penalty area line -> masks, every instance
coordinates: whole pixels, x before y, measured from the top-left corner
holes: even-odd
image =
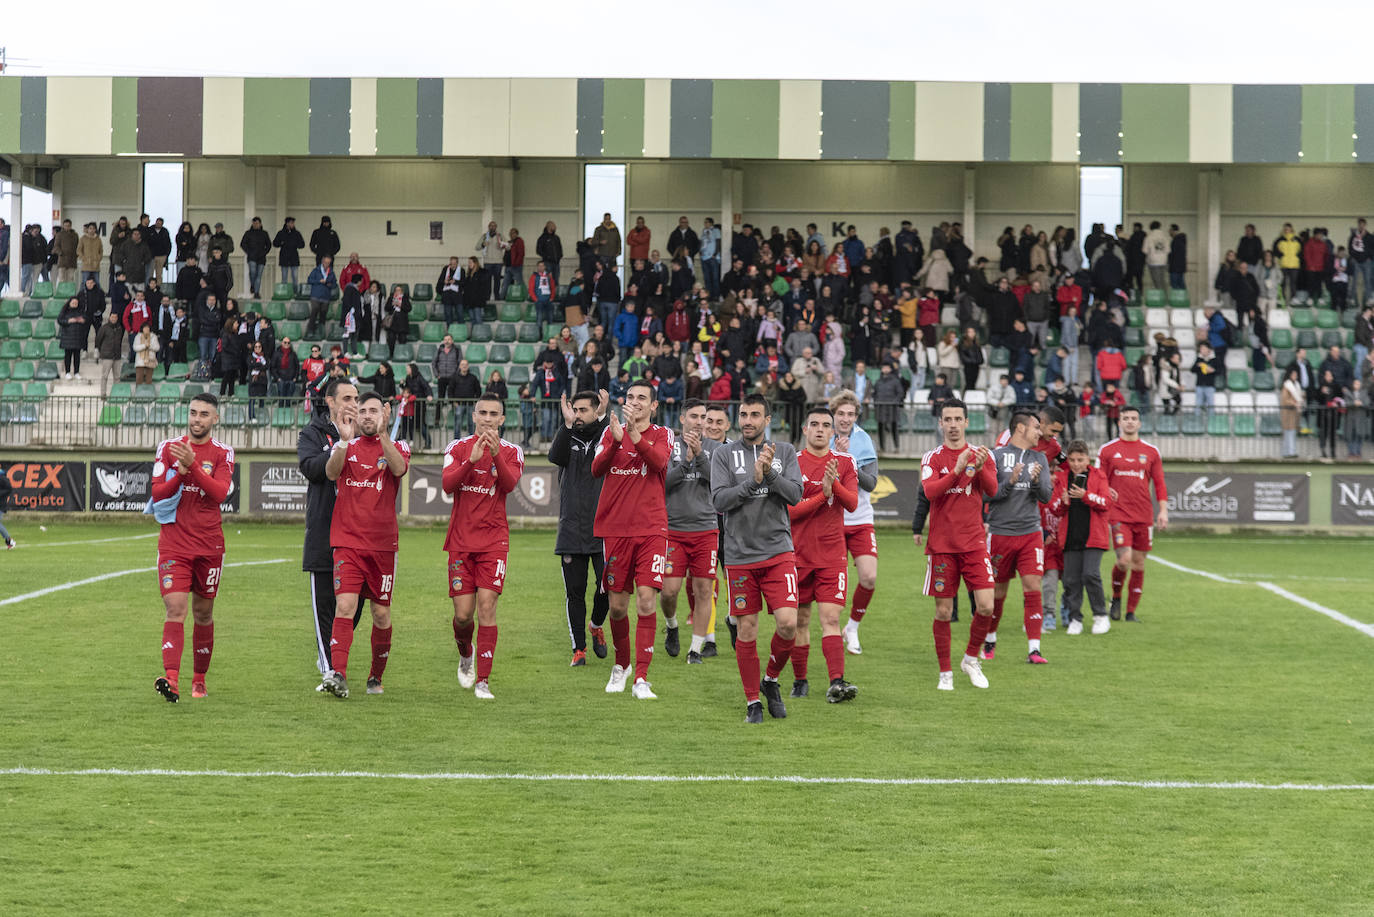
[[[1350,617],[1341,612],[1315,602],[1272,583],[1265,581],[1236,579],[1205,571],[1187,567],[1151,554],[1149,558],[1174,570],[1204,577],[1220,583],[1232,585],[1252,585],[1266,590],[1310,610],[1315,611],[1368,636],[1374,637],[1374,626]]]
[[[1374,784],[1333,784],[1292,782],[1149,780],[1103,778],[955,777],[847,777],[788,775],[729,775],[587,774],[570,773],[540,774],[464,772],[441,772],[419,773],[362,771],[259,771],[107,768],[59,769],[35,767],[0,768],[0,776],[77,777],[112,777],[123,778],[156,777],[313,780],[343,778],[404,781],[574,783],[607,782],[666,783],[678,784],[711,783],[938,787],[949,786],[1027,786],[1057,788],[1176,790],[1235,790],[1329,792],[1374,792]]]
[[[111,572],[80,580],[63,583],[21,595],[0,599],[0,606],[5,606],[44,596],[133,574],[155,572],[158,567],[152,566]],[[278,558],[277,559],[237,562],[223,564],[227,568],[287,563],[288,559]]]

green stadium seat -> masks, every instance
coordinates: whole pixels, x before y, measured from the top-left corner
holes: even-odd
[[[1292,349],[1276,349],[1274,353],[1274,363],[1281,373],[1293,363],[1296,357],[1296,352]]]
[[[306,322],[309,318],[309,304],[297,301],[287,302],[286,309],[286,318],[292,321],[299,322]]]
[[[324,339],[330,342],[338,342],[342,341],[343,333],[342,324],[338,321],[326,321],[324,329]],[[324,348],[327,353],[329,348]]]
[[[173,383],[164,383],[157,386],[156,397],[157,402],[167,404],[173,404],[180,400],[181,394],[181,389],[180,385]]]
[[[521,342],[530,343],[537,343],[541,341],[540,329],[537,323],[526,322],[519,325],[517,332],[517,340]]]
[[[429,283],[416,283],[413,288],[411,294],[412,302],[428,303],[434,298],[434,292],[433,285]]]
[[[317,343],[323,342],[324,338],[323,330],[320,326],[316,326],[313,330],[305,330],[300,337],[301,340]],[[325,352],[328,352],[326,347]]]
[[[246,425],[248,421],[246,405],[235,403],[230,403],[222,406],[221,417],[224,424],[231,427],[241,427]]]
[[[112,404],[123,404],[128,402],[132,399],[133,391],[133,387],[130,383],[122,382],[117,382],[112,385],[106,400]]]
[[[171,363],[168,368],[165,376],[167,380],[181,381],[189,377],[190,371],[190,367],[188,363]]]
[[[52,362],[42,362],[35,365],[34,378],[40,381],[53,381],[59,379],[61,375],[58,365]]]
[[[937,425],[933,414],[923,406],[918,406],[914,416],[914,422],[913,427],[915,432],[920,433],[934,433]]]
[[[444,308],[441,302],[437,301],[430,304],[428,308],[428,320],[435,322],[443,322],[445,317],[444,314]]]
[[[377,362],[386,361],[391,359],[391,349],[387,344],[379,342],[372,342],[369,346],[367,354],[368,361]]]
[[[150,426],[160,426],[165,427],[171,425],[173,418],[173,413],[174,405],[166,404],[155,404],[149,407],[146,424]]]
[[[512,361],[518,364],[532,365],[536,357],[536,349],[533,344],[526,343],[516,344],[513,350]]]
[[[65,281],[56,284],[55,288],[54,297],[60,300],[64,301],[77,295],[78,289],[77,283],[73,281]]]
[[[1311,309],[1299,308],[1289,309],[1291,324],[1294,329],[1309,329],[1315,327],[1317,319],[1315,311]]]
[[[303,282],[296,285],[293,298],[297,301],[308,302],[310,298],[311,284]]]
[[[1276,390],[1276,382],[1272,371],[1264,371],[1254,373],[1251,383],[1252,390],[1259,392],[1271,392]]]
[[[488,359],[486,345],[481,343],[470,343],[463,354],[470,364],[483,363]]]
[[[505,364],[511,362],[511,348],[509,344],[499,343],[494,343],[489,348],[487,359],[492,362]]]
[[[46,382],[33,381],[26,384],[25,389],[25,400],[32,403],[39,403],[45,400],[48,396],[49,392]]]
[[[46,351],[45,342],[38,340],[26,340],[23,342],[21,355],[23,359],[30,360],[42,360],[46,358]]]
[[[1340,324],[1342,328],[1354,330],[1359,314],[1359,309],[1352,306],[1347,308],[1340,316]]]
[[[45,302],[43,308],[43,318],[56,320],[60,315],[65,304],[63,300],[53,299]]]
[[[50,360],[61,361],[65,359],[65,353],[59,340],[54,339],[47,342],[45,357]]]
[[[1327,350],[1331,347],[1343,347],[1345,340],[1344,333],[1339,329],[1328,329],[1320,332],[1320,345],[1323,350]]]
[[[496,325],[494,333],[494,341],[501,343],[512,343],[516,342],[518,335],[514,324],[502,322]]]
[[[99,426],[106,426],[117,427],[122,423],[123,417],[123,412],[121,408],[113,404],[105,404],[101,409],[97,422]]]
[[[1127,346],[1143,347],[1145,343],[1144,329],[1139,327],[1127,327],[1124,331],[1124,341]]]
[[[16,340],[6,340],[0,343],[0,360],[5,360],[7,361],[20,359],[22,352],[22,345],[20,341]]]
[[[279,341],[284,338],[288,338],[294,342],[300,339],[304,327],[301,322],[286,320],[277,324],[277,335]]]
[[[498,319],[498,310],[495,304],[488,303],[484,308],[484,323],[495,323]]]
[[[29,299],[24,301],[21,310],[21,318],[28,319],[37,319],[42,317],[43,310],[43,306],[42,302],[36,299]]]
[[[1209,436],[1228,436],[1231,432],[1231,414],[1214,413],[1209,416],[1206,431]]]
[[[48,281],[39,281],[34,284],[31,295],[38,300],[47,299],[54,297],[54,288],[52,282]]]
[[[19,318],[21,311],[21,303],[16,300],[4,300],[0,302],[0,320],[6,320]]]
[[[418,367],[418,371],[421,377],[428,383],[433,384],[434,376],[432,366],[427,363],[421,363]]]
[[[398,364],[406,364],[414,361],[415,357],[415,350],[414,345],[407,343],[403,344],[399,343],[392,347],[391,352],[391,360]],[[398,372],[398,376],[402,374]]]
[[[1340,314],[1333,310],[1327,309],[1321,309],[1316,312],[1316,324],[1317,328],[1327,330],[1340,328]]]
[[[1177,435],[1180,431],[1180,421],[1178,415],[1169,415],[1162,414],[1156,415],[1155,432],[1161,435]]]
[[[468,342],[469,337],[469,329],[468,325],[461,323],[455,323],[448,326],[447,330],[449,334],[453,336],[455,342],[460,344]]]
[[[1165,291],[1158,289],[1151,289],[1144,292],[1144,305],[1147,307],[1163,307],[1166,303],[1166,296]]]
[[[9,339],[25,340],[33,337],[33,321],[25,320],[10,321],[9,328]]]
[[[431,342],[425,342],[415,346],[415,360],[423,365],[431,364],[437,354],[439,345]]]
[[[1227,372],[1226,376],[1227,382],[1227,390],[1233,392],[1248,392],[1251,388],[1251,375],[1249,370],[1243,369],[1235,369]]]
[[[1145,353],[1144,346],[1128,346],[1123,353],[1129,366],[1134,367]]]
[[[1004,369],[1009,367],[1009,360],[1010,356],[1009,352],[1006,348],[998,347],[992,347],[989,356],[989,366],[995,368]]]
[[[286,316],[286,307],[284,302],[274,301],[268,301],[262,304],[261,313],[269,319],[275,324],[284,320]]]
[[[1319,346],[1319,338],[1315,329],[1309,328],[1297,330],[1296,341],[1298,348],[1304,348],[1311,350]]]
[[[36,339],[48,340],[56,337],[57,333],[57,327],[55,321],[51,319],[39,319],[33,323],[33,337]]]
[[[528,293],[523,283],[511,283],[507,289],[504,298],[505,304],[521,304],[527,299]]]
[[[1276,349],[1290,349],[1294,347],[1294,336],[1292,330],[1287,328],[1275,328],[1269,330],[1269,337],[1271,346]]]
[[[1279,436],[1282,432],[1282,423],[1279,414],[1268,412],[1260,415],[1260,433],[1264,436]]]
[[[516,387],[530,383],[532,376],[531,367],[527,364],[517,363],[510,364],[507,376],[508,387]]]
[[[278,302],[287,302],[293,299],[294,289],[290,283],[275,283],[273,289],[272,300]]]
[[[18,401],[23,399],[24,391],[23,383],[11,381],[4,384],[0,389],[0,400],[7,401]]]
[[[1256,435],[1256,425],[1255,414],[1251,413],[1241,413],[1233,416],[1233,427],[1232,431],[1234,435],[1239,436],[1252,437]]]
[[[974,410],[969,413],[967,430],[975,434],[982,434],[986,432],[987,428],[987,417],[985,411]]]
[[[147,419],[147,409],[144,405],[138,404],[128,404],[123,411],[123,423],[127,425],[142,425],[146,423]]]
[[[498,321],[508,323],[516,323],[522,321],[524,312],[523,305],[520,301],[508,301],[499,305],[498,310]]]
[[[7,362],[0,362],[0,381],[5,381],[11,379],[11,365]]]
[[[491,323],[482,323],[470,327],[469,338],[473,343],[486,343],[492,341],[493,337],[493,329]]]
[[[1168,294],[1167,303],[1170,308],[1189,308],[1191,304],[1186,290],[1174,289],[1170,289]]]
[[[407,335],[408,339],[420,339],[422,335],[422,324],[412,320],[407,327]]]
[[[277,406],[272,411],[271,422],[271,426],[277,429],[292,428],[296,426],[295,409],[291,407]]]
[[[423,326],[420,338],[421,342],[433,343],[437,343],[441,342],[446,331],[442,323],[428,322]]]
[[[11,380],[19,382],[26,382],[35,378],[35,370],[33,362],[23,361],[11,364]]]

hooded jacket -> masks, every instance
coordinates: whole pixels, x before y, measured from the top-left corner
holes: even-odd
[[[774,459],[762,482],[756,484],[753,475],[759,447],[745,443],[742,439],[723,444],[714,450],[711,460],[711,490],[713,507],[723,516],[724,552],[734,564],[760,563],[793,550],[789,507],[797,504],[802,496],[802,479],[795,449],[789,442],[774,442]]]
[[[330,542],[330,530],[336,494],[336,484],[328,479],[325,469],[333,446],[340,438],[327,412],[318,412],[312,416],[311,422],[298,434],[297,454],[299,470],[308,482],[306,509],[305,537],[303,551],[302,570],[308,572],[330,572],[333,568],[333,557]]]

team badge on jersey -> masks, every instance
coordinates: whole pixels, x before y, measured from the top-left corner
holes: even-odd
[[[387,460],[383,457],[378,459],[377,466],[379,470],[387,467]]]
[[[162,583],[163,589],[168,590],[172,588],[173,584],[173,578],[170,574],[162,576]]]
[[[208,475],[212,473],[213,469],[213,464],[208,461],[203,461],[201,464],[201,468],[204,473]]]

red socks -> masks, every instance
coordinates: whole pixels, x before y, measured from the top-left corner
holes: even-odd
[[[162,642],[162,655],[163,667],[169,680],[174,682],[179,671],[184,641],[184,622],[172,622],[164,622]]]
[[[975,613],[970,623],[970,636],[966,651],[967,655],[977,658],[993,620],[992,616]]]
[[[1143,588],[1144,570],[1133,570],[1130,572],[1129,581],[1129,592],[1127,602],[1127,613],[1134,613],[1142,596]]]
[[[1112,581],[1112,595],[1114,599],[1120,599],[1123,586],[1125,582],[1127,574],[1126,569],[1116,565],[1112,567],[1111,583]]]
[[[874,589],[859,586],[855,589],[849,618],[856,623],[861,622],[873,597]]]
[[[843,640],[842,635],[822,636],[822,650],[825,660],[830,681],[844,676],[844,661]],[[794,647],[794,660],[797,650],[804,648]]]
[[[788,662],[794,643],[793,639],[784,639],[775,633],[770,644],[770,656],[766,671],[767,677],[776,679]]]
[[[988,632],[996,633],[1000,624],[1003,614],[1005,598],[999,599],[994,597],[992,623]]]
[[[476,677],[478,681],[488,681],[492,669],[494,660],[494,653],[498,638],[498,629],[496,625],[478,627],[477,640]]]
[[[933,631],[936,651],[941,673],[952,671],[950,656],[951,638],[951,622],[935,619],[933,623]]]
[[[1023,593],[1024,605],[1024,623],[1027,636],[1029,640],[1039,640],[1042,635],[1043,611],[1043,600],[1040,591],[1028,591]],[[1000,608],[997,615],[1000,621]]]
[[[629,668],[631,660],[631,648],[629,636],[629,622],[628,617],[620,618],[611,617],[609,621],[612,636],[615,664],[625,669]]]
[[[747,702],[754,702],[759,701],[760,671],[756,641],[750,641],[738,640],[735,647],[736,651],[737,664]]]
[[[330,644],[331,668],[343,677],[347,677],[346,673],[349,654],[354,635],[352,619],[348,617],[336,616],[333,624]]]
[[[460,624],[455,616],[453,620],[453,629],[455,640],[461,656],[466,657],[473,655],[472,641],[475,625],[473,620],[469,620],[466,624]]]
[[[809,644],[798,644],[794,643],[790,655],[790,660],[793,668],[795,680],[806,680],[809,651]]]
[[[214,624],[205,625],[193,624],[193,673],[195,680],[202,681],[209,668],[213,650],[214,636]]]
[[[655,644],[658,615],[654,614],[638,616],[636,624],[635,671],[635,680],[646,679],[649,667],[652,661]]]
[[[369,677],[381,680],[388,661],[392,635],[392,628],[380,629],[374,624],[371,633],[372,662]]]

